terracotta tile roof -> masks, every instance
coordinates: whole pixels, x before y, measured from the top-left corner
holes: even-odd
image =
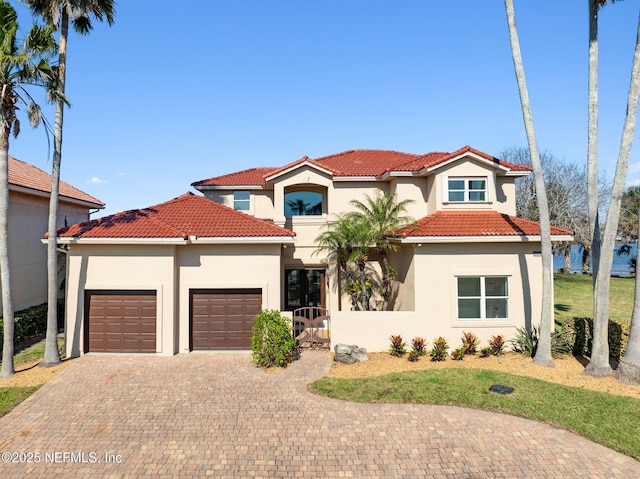
[[[401,237],[456,237],[473,236],[477,237],[486,236],[540,236],[540,224],[536,222],[500,213],[496,211],[440,211],[417,221],[415,226],[408,227],[398,232],[396,236]],[[551,235],[573,235],[572,230],[556,227],[551,227]]]
[[[514,171],[531,171],[530,167],[522,165],[517,165],[509,163],[474,149],[468,145],[452,153],[434,152],[422,155],[386,150],[351,150],[315,159],[305,157],[279,168],[253,168],[196,182],[191,185],[197,188],[203,186],[219,187],[242,186],[252,186],[265,187],[265,179],[286,171],[296,166],[306,162],[331,172],[334,177],[379,177],[386,173],[395,171],[402,172],[418,172],[423,169],[433,167],[465,153],[472,153]]]
[[[274,237],[295,236],[294,232],[280,227],[268,222],[237,211],[191,192],[168,201],[148,208],[127,211],[61,229],[58,233],[59,237],[96,238],[174,238],[185,239],[191,236],[204,238],[257,237]]]
[[[191,183],[193,187],[203,186],[219,186],[223,187],[236,186],[265,186],[264,177],[268,175],[279,168],[259,167],[261,168],[252,168],[233,173]]]
[[[36,167],[10,156],[8,164],[9,168],[9,184],[46,193],[51,193],[51,175]],[[63,181],[60,181],[59,190],[59,196],[94,204],[97,207],[104,207],[105,204],[101,201]]]

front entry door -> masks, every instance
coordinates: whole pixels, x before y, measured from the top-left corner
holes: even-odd
[[[290,270],[285,270],[285,311],[292,311],[304,307],[325,307],[325,270],[307,269],[294,269]]]

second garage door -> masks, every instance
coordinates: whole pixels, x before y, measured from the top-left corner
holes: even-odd
[[[190,291],[191,346],[191,350],[245,350],[251,348],[251,337],[254,318],[260,311],[262,306],[262,289],[198,289]]]

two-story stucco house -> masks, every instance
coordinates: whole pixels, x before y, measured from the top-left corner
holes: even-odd
[[[9,156],[8,166],[9,188],[8,239],[11,273],[13,307],[16,311],[47,302],[47,250],[40,240],[48,227],[48,216],[52,177],[37,167]],[[59,203],[58,226],[62,227],[76,223],[89,221],[91,212],[104,208],[104,203],[62,180],[59,186]]]
[[[253,314],[261,308],[280,310],[289,313],[304,306],[319,306],[329,310],[332,343],[345,342],[377,350],[386,350],[390,334],[402,334],[405,338],[445,336],[454,344],[464,331],[473,331],[484,340],[494,334],[512,334],[517,327],[538,323],[540,315],[541,275],[539,224],[515,217],[515,179],[530,174],[529,168],[508,163],[466,146],[453,153],[406,154],[392,151],[354,150],[316,159],[306,157],[282,167],[250,169],[192,183],[205,197],[189,194],[146,209],[130,211],[60,230],[60,244],[68,249],[67,354],[72,355],[92,351],[135,351],[170,354],[195,350],[249,349]],[[351,301],[340,296],[334,265],[320,253],[314,240],[335,215],[351,210],[350,201],[382,193],[395,195],[398,201],[412,199],[407,211],[417,223],[399,232],[393,240],[397,247],[391,259],[397,271],[391,311],[351,312]],[[556,241],[571,240],[571,231],[555,228],[551,231]]]

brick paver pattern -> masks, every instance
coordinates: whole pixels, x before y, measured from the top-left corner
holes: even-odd
[[[39,462],[1,463],[1,478],[101,477],[120,478],[358,477],[417,478],[640,478],[639,462],[566,431],[533,421],[466,408],[403,404],[365,404],[345,402],[317,396],[306,391],[308,383],[327,374],[331,360],[328,352],[305,351],[300,360],[284,370],[268,374],[252,365],[250,354],[190,354],[168,357],[113,355],[88,355],[81,358],[0,420],[0,451],[3,459],[23,461],[39,456]]]

